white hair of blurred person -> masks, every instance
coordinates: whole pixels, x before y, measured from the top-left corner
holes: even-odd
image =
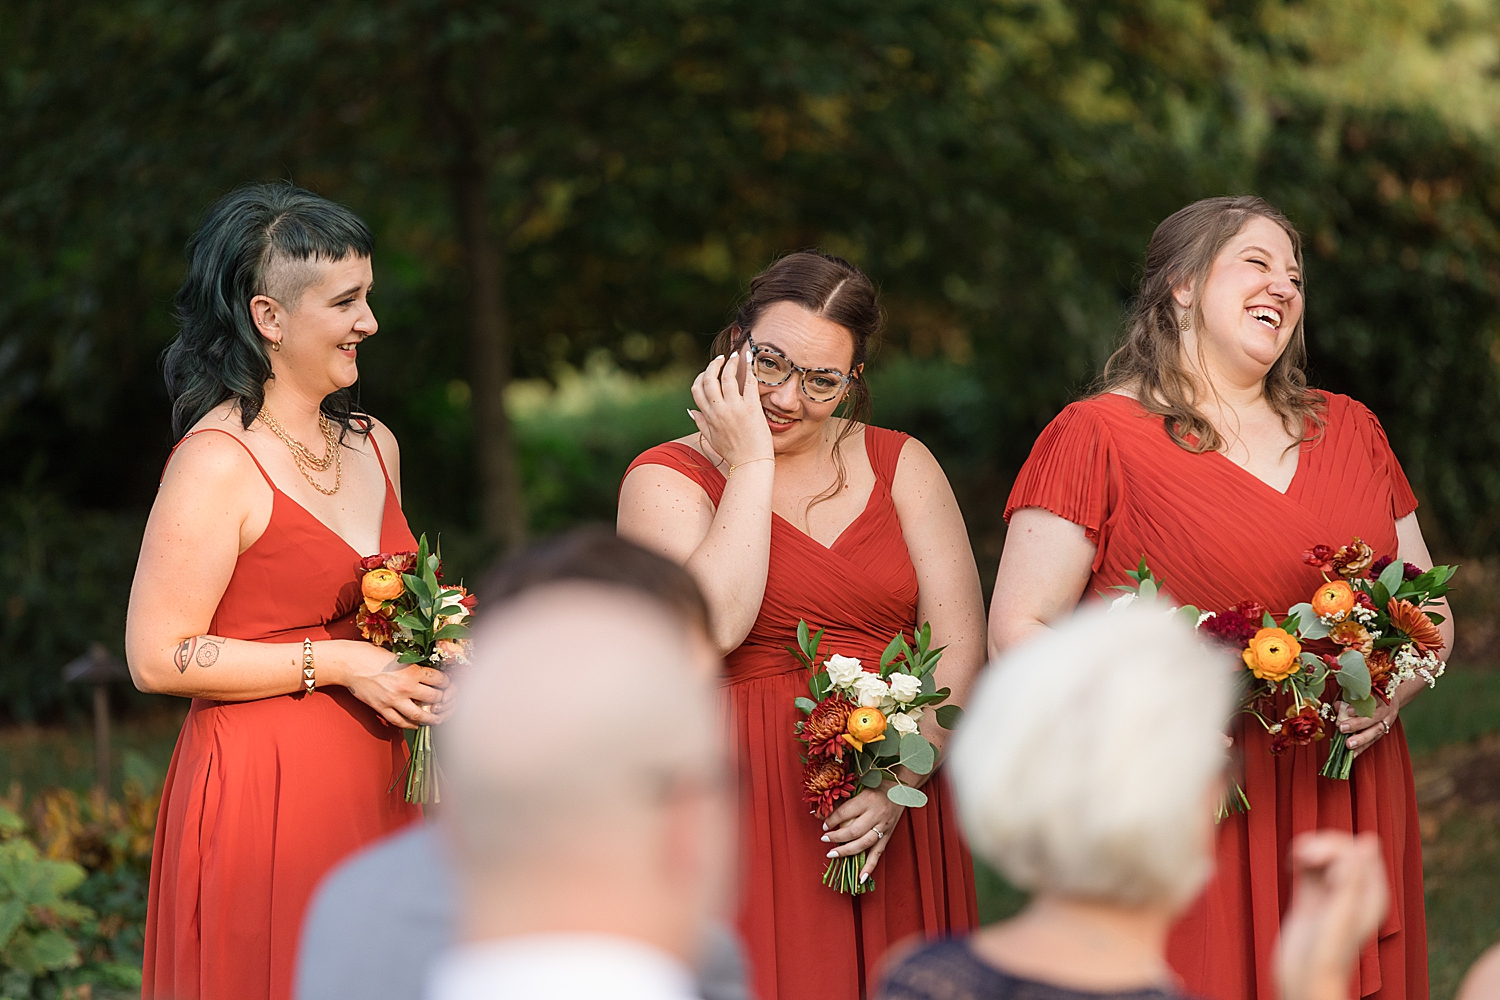
[[[534,588],[482,616],[475,631],[473,660],[458,678],[464,695],[451,720],[442,726],[439,752],[447,784],[440,817],[460,868],[460,935],[471,942],[524,934],[611,934],[637,939],[693,963],[707,919],[721,912],[732,891],[733,801],[711,685],[718,668],[699,662],[711,653],[671,608],[622,586],[572,581]]]
[[[1213,797],[1221,791],[1226,758],[1223,731],[1231,706],[1232,665],[1226,656],[1206,646],[1181,617],[1137,605],[1118,609],[1090,608],[999,658],[981,677],[954,738],[948,766],[970,848],[1017,886],[1037,893],[1123,907],[1185,907],[1212,872]]]

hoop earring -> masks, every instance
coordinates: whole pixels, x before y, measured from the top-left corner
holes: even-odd
[[[276,352],[280,352],[281,348],[281,343],[278,341],[271,341],[271,350]]]
[[[1178,323],[1178,328],[1180,332],[1188,332],[1191,328],[1191,314],[1185,311],[1182,315]]]

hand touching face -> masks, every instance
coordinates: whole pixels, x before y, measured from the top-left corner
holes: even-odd
[[[793,302],[781,301],[765,307],[750,333],[757,347],[773,349],[802,369],[828,369],[850,375],[854,350],[853,337],[844,327]],[[800,450],[818,439],[824,426],[847,394],[848,386],[832,400],[817,403],[802,392],[802,374],[794,373],[777,387],[758,384],[761,408],[772,435],[777,452]]]

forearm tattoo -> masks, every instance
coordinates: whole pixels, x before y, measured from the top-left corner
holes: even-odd
[[[217,661],[223,644],[228,640],[224,638],[210,635],[203,635],[184,640],[178,647],[174,655],[174,662],[181,673],[185,673],[189,665],[194,663],[205,668],[213,666]]]

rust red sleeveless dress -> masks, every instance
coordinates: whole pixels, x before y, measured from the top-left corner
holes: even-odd
[[[320,878],[343,857],[421,815],[391,785],[406,763],[407,751],[400,734],[341,686],[244,702],[193,699],[166,777],[154,843],[145,938],[143,997],[149,1000],[284,1000],[290,996],[299,930],[306,905]],[[273,511],[263,535],[240,556],[209,628],[210,634],[251,641],[299,643],[304,639],[360,639],[351,615],[359,599],[359,553],[278,488],[261,467],[273,494]],[[417,547],[387,475],[380,545],[384,552]]]
[[[1218,453],[1193,454],[1172,443],[1161,422],[1130,398],[1109,394],[1071,404],[1042,433],[1015,484],[1005,511],[1040,506],[1082,526],[1098,546],[1089,593],[1122,583],[1143,555],[1176,599],[1207,609],[1224,608],[1247,598],[1281,611],[1308,598],[1322,577],[1301,562],[1301,552],[1319,542],[1337,546],[1358,535],[1380,555],[1397,553],[1396,520],[1414,511],[1417,502],[1377,420],[1363,405],[1343,395],[1325,394],[1327,426],[1321,441],[1303,443],[1295,477],[1283,495]],[[1241,715],[1234,734],[1242,753],[1251,812],[1226,819],[1217,830],[1217,875],[1171,935],[1168,955],[1190,993],[1215,1000],[1276,1000],[1270,959],[1290,890],[1285,862],[1293,836],[1316,828],[1378,833],[1393,894],[1390,913],[1359,960],[1355,996],[1393,1000],[1427,1000],[1428,986],[1420,839],[1410,758],[1400,723],[1356,760],[1350,782],[1318,777],[1328,746],[1323,742],[1273,757],[1264,728]]]
[[[897,630],[911,634],[916,624],[918,585],[890,492],[905,434],[869,427],[864,440],[876,482],[865,509],[828,548],[773,514],[767,586],[759,615],[743,643],[727,657],[722,701],[735,737],[735,759],[742,786],[740,924],[759,1000],[854,1000],[874,991],[883,957],[892,945],[911,936],[931,937],[967,931],[978,923],[971,858],[961,836],[953,801],[940,774],[927,784],[928,806],[906,810],[875,872],[876,890],[855,898],[821,885],[828,845],[821,842],[822,825],[802,800],[802,764],[793,726],[800,717],[793,700],[807,693],[807,673],[784,648],[794,644],[799,618],[827,629],[820,652],[844,654],[874,665]],[[631,465],[662,464],[690,478],[717,504],[726,479],[703,456],[685,445],[670,443],[646,451]]]

